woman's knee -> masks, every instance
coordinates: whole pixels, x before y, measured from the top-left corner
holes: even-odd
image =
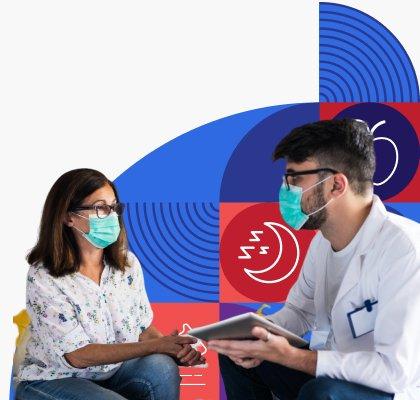
[[[147,365],[146,367],[149,372],[149,376],[154,376],[161,381],[167,382],[169,385],[175,384],[179,385],[181,379],[178,366],[174,360],[169,356],[162,354],[155,354],[148,356],[146,361]]]
[[[166,355],[160,354],[154,354],[148,356],[130,360],[125,366],[127,375],[120,380],[120,386],[115,389],[129,399],[137,399],[140,395],[147,399],[172,400],[179,398],[180,383],[181,379],[178,366],[172,358]]]
[[[152,354],[152,355],[136,359],[133,364],[130,365],[130,369],[137,375],[138,379],[148,381],[153,387],[165,385],[166,386],[179,386],[181,379],[178,366],[172,358],[164,354]]]
[[[318,378],[312,379],[305,383],[299,391],[298,400],[333,400],[337,397],[334,396],[338,393],[338,388],[336,384],[334,379],[326,377],[320,377]]]

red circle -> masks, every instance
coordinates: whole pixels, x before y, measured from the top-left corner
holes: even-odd
[[[231,220],[222,234],[220,248],[220,255],[221,267],[229,283],[240,293],[253,300],[268,302],[285,300],[290,289],[297,279],[308,246],[314,235],[314,231],[296,231],[291,228],[282,220],[279,212],[278,203],[261,203],[251,206],[240,212]],[[263,274],[257,272],[267,269]],[[282,256],[278,260],[280,249]]]

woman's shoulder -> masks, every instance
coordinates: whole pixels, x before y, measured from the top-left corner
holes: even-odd
[[[29,278],[35,279],[38,278],[43,280],[44,281],[50,281],[54,280],[54,278],[49,272],[47,268],[41,263],[40,263],[30,265],[29,266],[27,274],[28,280],[30,280]]]
[[[127,266],[125,272],[125,273],[132,274],[140,279],[143,279],[143,276],[141,264],[139,260],[135,254],[131,251],[129,250],[127,253]]]
[[[132,251],[128,250],[127,253],[127,267],[130,268],[131,268],[135,266],[140,266],[140,263],[137,257]]]
[[[125,276],[128,274],[132,274],[133,272],[137,272],[138,269],[140,269],[140,263],[138,259],[135,254],[131,251],[127,250],[126,256],[126,260],[124,270],[115,268],[110,268],[112,274],[117,275]]]
[[[41,264],[34,264],[30,265],[27,274],[27,280],[26,282],[27,294],[31,296],[42,296],[47,295],[51,297],[58,295],[60,292],[60,285],[58,281],[62,278],[57,278],[53,276],[49,273],[48,269]]]

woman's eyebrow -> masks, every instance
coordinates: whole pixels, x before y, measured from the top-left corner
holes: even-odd
[[[99,202],[102,202],[106,204],[106,200],[102,199],[99,199],[95,201],[91,204],[95,204]],[[112,204],[117,202],[117,201],[114,197],[114,200],[110,203]]]
[[[96,200],[92,203],[94,204],[100,202],[105,202],[107,201],[103,199],[100,199]]]

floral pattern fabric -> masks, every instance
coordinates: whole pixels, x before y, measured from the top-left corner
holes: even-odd
[[[141,266],[135,255],[129,251],[128,264],[124,272],[114,269],[105,262],[99,285],[89,278],[79,272],[57,278],[50,275],[42,265],[30,265],[27,278],[26,307],[31,318],[30,337],[27,347],[25,359],[19,369],[18,380],[46,380],[70,377],[78,377],[96,380],[105,379],[115,373],[121,363],[83,368],[75,368],[66,361],[64,354],[68,353],[92,343],[105,344],[113,343],[136,342],[142,332],[151,325],[153,313],[146,293]]]

